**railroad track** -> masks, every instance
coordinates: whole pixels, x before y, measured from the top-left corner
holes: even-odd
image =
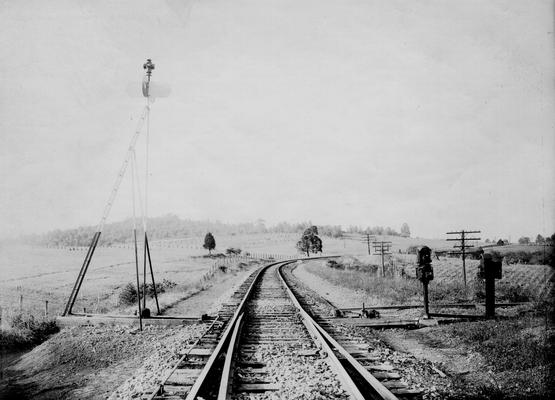
[[[297,397],[300,392],[308,398],[398,399],[418,394],[404,388],[400,389],[400,375],[391,371],[390,367],[377,364],[377,360],[369,355],[367,346],[345,335],[324,321],[318,322],[312,315],[304,297],[299,300],[289,286],[290,276],[284,278],[282,268],[295,262],[289,261],[271,264],[258,270],[249,277],[235,294],[231,303],[224,305],[222,311],[199,340],[185,348],[180,359],[162,380],[161,384],[151,393],[141,396],[144,400],[243,399],[256,397],[260,394],[265,398],[282,398]],[[396,391],[403,396],[397,398]]]

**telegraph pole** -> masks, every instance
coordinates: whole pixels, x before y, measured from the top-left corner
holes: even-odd
[[[368,254],[369,255],[371,255],[371,243],[375,241],[375,236],[371,235],[368,233],[364,234],[361,240],[362,242],[367,244]]]
[[[469,234],[474,234],[481,233],[481,231],[468,231],[462,230],[455,232],[448,232],[445,234],[452,235],[460,235],[460,238],[449,238],[445,240],[450,241],[456,241],[461,243],[452,247],[456,248],[460,248],[462,250],[454,252],[456,254],[462,254],[463,275],[465,289],[467,286],[466,267],[465,263],[466,255],[466,249],[474,247],[474,246],[466,243],[469,241],[476,241],[482,239],[478,237],[471,237],[465,236]]]
[[[373,242],[374,250],[374,254],[377,255],[381,255],[382,266],[381,271],[381,276],[383,277],[385,276],[384,269],[384,264],[385,255],[391,255],[390,248],[391,250],[391,244],[392,242],[387,241],[383,241],[379,242]]]

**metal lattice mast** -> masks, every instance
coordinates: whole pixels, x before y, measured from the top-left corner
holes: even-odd
[[[147,104],[142,113],[133,136],[131,140],[122,165],[119,171],[105,207],[100,221],[97,228],[97,232],[102,232],[103,228],[108,217],[120,186],[131,159],[135,151],[136,144],[142,130],[142,128],[149,111],[149,107]]]

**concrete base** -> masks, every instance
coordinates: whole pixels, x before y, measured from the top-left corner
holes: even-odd
[[[59,316],[56,318],[56,322],[59,327],[82,326],[101,326],[105,325],[112,326],[118,325],[139,327],[139,318],[136,316],[110,315],[98,314],[72,314],[68,316]],[[142,318],[143,326],[155,325],[156,326],[176,326],[201,322],[201,317],[179,316],[155,316],[148,318]]]
[[[425,327],[438,326],[439,324],[438,320],[433,318],[425,318],[423,317],[419,319],[418,322],[419,327]]]
[[[361,327],[366,327],[378,329],[389,328],[399,328],[412,329],[418,327],[418,320],[402,320],[398,319],[376,318],[371,319],[369,318],[334,318],[329,320],[330,322]]]

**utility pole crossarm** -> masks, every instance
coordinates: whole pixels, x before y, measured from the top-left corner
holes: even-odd
[[[472,241],[481,240],[480,238],[470,237],[464,235],[472,234],[481,233],[481,231],[460,230],[460,231],[447,232],[446,234],[451,235],[461,235],[457,238],[449,238],[445,241],[453,241],[460,242],[460,245],[455,245],[452,247],[461,249],[461,251],[451,251],[451,254],[461,254],[462,258],[463,276],[465,288],[466,288],[467,284],[466,270],[465,259],[467,254],[466,250],[474,247],[474,245],[466,244],[468,241]]]

